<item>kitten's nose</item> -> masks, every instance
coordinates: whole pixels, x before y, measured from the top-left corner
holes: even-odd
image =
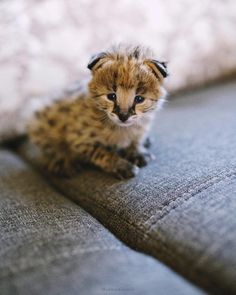
[[[119,113],[118,118],[119,116],[119,119],[123,122],[127,121],[127,120],[129,117],[130,116],[129,113]]]

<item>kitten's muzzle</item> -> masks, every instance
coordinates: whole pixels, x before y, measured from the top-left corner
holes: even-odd
[[[130,116],[131,115],[129,111],[127,112],[125,112],[121,111],[121,110],[119,106],[115,106],[114,110],[113,112],[117,115],[120,120],[121,121],[123,122],[127,121]]]

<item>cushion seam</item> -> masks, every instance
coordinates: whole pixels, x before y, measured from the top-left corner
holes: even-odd
[[[236,172],[234,171],[230,171],[226,173],[224,178],[216,179],[216,180],[212,182],[212,178],[191,189],[190,190],[189,192],[181,194],[174,199],[173,199],[164,206],[162,207],[160,211],[159,218],[158,218],[153,222],[152,223],[150,227],[157,222],[158,222],[168,215],[170,212],[176,209],[180,206],[185,203],[192,198],[218,184],[228,179],[233,178],[236,176]],[[144,221],[144,224],[147,223],[153,218],[157,217],[157,214],[153,214],[153,215],[148,218],[148,219]],[[179,203],[178,201],[180,200],[183,199],[183,202]],[[172,205],[173,203],[173,207],[171,207]],[[167,209],[171,208],[170,209],[170,210]],[[176,205],[174,204],[177,203]]]

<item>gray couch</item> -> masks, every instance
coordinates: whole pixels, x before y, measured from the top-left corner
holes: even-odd
[[[223,84],[173,98],[167,104],[163,111],[158,114],[152,132],[153,143],[150,150],[158,157],[135,178],[127,181],[119,181],[99,171],[88,169],[73,179],[59,179],[45,174],[37,160],[35,149],[26,141],[16,149],[2,148],[0,156],[0,294],[129,294],[202,294],[206,292],[216,294],[236,294],[236,86],[234,82],[228,82]]]

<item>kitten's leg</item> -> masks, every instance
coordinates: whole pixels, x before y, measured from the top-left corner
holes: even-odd
[[[150,160],[155,159],[155,156],[148,152],[146,148],[136,143],[132,143],[128,148],[121,151],[121,155],[126,159],[139,167],[143,167],[147,165]]]
[[[109,150],[103,145],[87,145],[81,144],[76,146],[77,154],[81,157],[81,161],[93,164],[98,167],[104,171],[110,173],[114,175],[120,179],[124,179],[134,177],[138,172],[138,167],[125,159],[121,158],[116,152]]]
[[[77,163],[73,163],[73,162],[67,155],[57,152],[59,153],[55,153],[52,157],[45,156],[44,159],[44,163],[48,171],[53,174],[60,177],[71,177],[76,174],[76,173],[79,169]]]
[[[66,146],[62,142],[60,146],[56,145],[49,145],[48,143],[43,145],[41,143],[42,158],[43,166],[51,173],[57,176],[64,177],[71,177],[75,175],[81,168],[78,161],[77,160]]]

